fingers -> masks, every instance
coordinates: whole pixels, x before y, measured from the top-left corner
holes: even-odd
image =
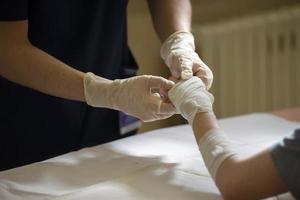
[[[169,118],[170,117],[174,115],[172,114],[157,114],[157,116],[160,120]]]
[[[154,121],[166,119],[172,116],[174,114],[155,114],[155,116],[153,118],[145,120],[142,121],[144,122],[153,122]]]
[[[193,72],[190,70],[183,70],[181,73],[181,78],[184,80],[191,78],[193,76]]]
[[[193,76],[193,72],[192,69],[193,63],[192,61],[188,59],[184,59],[182,64],[181,65],[181,79],[185,80],[191,78]]]
[[[183,78],[183,80],[191,78],[193,75],[192,66],[193,68],[193,62],[190,58],[185,56],[186,55],[183,55],[179,57],[179,61],[178,65],[180,69],[180,76],[182,80]]]
[[[179,79],[173,76],[170,76],[169,79],[170,80],[174,82],[175,83],[176,83],[180,80]]]
[[[213,79],[213,76],[211,71],[208,71],[209,69],[208,70],[202,67],[198,64],[196,64],[193,68],[194,76],[200,77],[199,78],[203,81],[205,85],[207,90],[209,90],[211,87]]]
[[[147,122],[159,120],[168,118],[175,114],[176,114],[176,109],[172,104],[163,102],[159,96],[157,95],[159,94],[154,94],[150,96],[150,101],[147,107],[148,109],[148,111],[151,117],[149,117],[145,120],[142,120],[146,122]]]
[[[157,92],[151,93],[152,96],[157,98],[157,101],[162,100],[164,102],[169,102],[167,94],[167,91],[165,91],[161,89],[157,90]]]
[[[213,75],[211,71],[207,65],[202,61],[198,55],[198,54],[193,51],[180,50],[176,50],[176,52],[173,52],[172,55],[169,60],[170,61],[168,66],[169,66],[172,76],[178,79],[180,78],[184,80],[189,79],[193,76],[197,76],[202,79],[206,86],[206,89],[210,89],[211,85],[212,85]]]
[[[163,102],[170,103],[170,101],[168,97],[168,91],[161,89],[160,88],[159,93],[160,95],[163,101]],[[169,80],[174,82],[175,83],[179,81],[178,79],[173,76],[171,76],[170,75]]]
[[[149,82],[149,87],[152,88],[157,88],[167,91],[173,87],[174,86],[174,82],[166,79],[162,77],[156,76],[151,76]]]
[[[169,102],[168,97],[168,92],[164,90],[160,89],[159,92],[159,94],[163,102]]]
[[[172,114],[172,115],[176,113],[176,109],[171,103],[165,102],[163,101],[159,95],[159,94],[155,93],[157,94],[151,94],[151,96],[149,98],[149,105],[153,105],[151,106],[147,107],[151,109],[151,113],[152,112],[156,114]]]
[[[179,79],[181,75],[181,70],[174,67],[172,67],[171,66],[170,71],[173,77],[176,77],[174,78]]]

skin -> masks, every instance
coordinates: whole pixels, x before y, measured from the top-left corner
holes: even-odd
[[[225,200],[248,200],[260,199],[280,194],[289,191],[280,178],[272,161],[270,153],[266,150],[246,158],[236,156],[229,158],[222,163],[217,172],[216,180],[216,184]],[[198,113],[195,117],[193,123],[193,129],[196,140],[199,141],[202,136],[209,130],[215,128],[219,128],[215,115],[212,113]]]
[[[31,44],[27,37],[28,27],[28,21],[16,21],[12,22],[0,22],[0,75],[5,78],[16,83],[20,84],[47,94],[68,99],[84,101],[84,96],[83,81],[84,73],[81,72],[67,65],[43,51],[37,48]]]
[[[162,43],[173,33],[179,31],[191,31],[191,26],[192,10],[190,0],[147,0],[154,28]],[[160,94],[165,102],[170,102],[167,96],[167,91],[160,90]],[[178,78],[171,76],[168,78],[174,82],[178,82]]]
[[[72,100],[85,101],[83,81],[84,73],[73,68],[34,46],[30,42],[27,37],[28,27],[28,20],[18,21],[0,22],[0,75],[8,80],[44,93],[55,96]],[[148,2],[153,21],[154,26],[160,39],[163,40],[177,30],[189,30],[191,22],[191,8],[189,0],[166,0],[162,1],[158,0],[149,0]]]
[[[166,40],[171,34],[177,31],[190,31],[191,27],[191,16],[192,12],[190,0],[148,0],[148,4],[150,11],[152,19],[153,24],[157,34],[162,42]]]

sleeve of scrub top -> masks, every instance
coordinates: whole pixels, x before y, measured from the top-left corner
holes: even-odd
[[[26,20],[28,17],[28,0],[1,0],[0,3],[0,21],[9,21]]]
[[[298,199],[300,199],[300,129],[298,129],[294,131],[294,133],[290,136],[285,138],[279,143],[272,147],[271,152],[272,159],[275,166],[282,180],[287,186],[290,192]]]

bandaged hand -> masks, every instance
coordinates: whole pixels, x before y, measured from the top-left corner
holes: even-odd
[[[104,107],[122,111],[128,114],[136,117],[144,121],[153,121],[167,118],[176,113],[176,108],[172,104],[164,102],[163,101],[158,93],[152,93],[150,89],[155,88],[165,91],[169,90],[174,84],[173,82],[161,77],[146,75],[133,77],[126,79],[118,79],[113,81],[97,76],[92,73],[86,73],[84,79],[84,91],[87,104],[96,107]]]
[[[173,77],[177,79],[190,79],[193,75],[199,77],[205,83],[206,89],[210,89],[213,79],[213,74],[209,67],[203,62],[195,51],[194,37],[191,33],[183,31],[179,31],[174,33],[166,39],[161,48],[160,53],[166,64],[169,68]]]
[[[177,83],[174,87],[169,90],[168,95],[169,98],[176,108],[181,114],[184,118],[188,120],[189,124],[193,125],[192,124],[196,114],[200,112],[212,112],[213,110],[212,106],[214,99],[212,94],[207,91],[203,82],[200,78],[194,76],[191,78],[186,80],[182,80]]]

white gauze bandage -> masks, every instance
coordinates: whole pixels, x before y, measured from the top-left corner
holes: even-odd
[[[216,175],[219,168],[224,161],[229,158],[238,154],[234,151],[233,144],[234,144],[227,136],[224,132],[219,129],[211,129],[203,135],[200,139],[198,143],[199,147],[201,153],[206,166],[213,179],[216,180]]]
[[[203,82],[200,78],[194,76],[187,80],[183,80],[179,81],[176,85],[169,90],[168,95],[169,98],[177,109],[186,120],[192,125],[196,113],[203,112],[212,112],[213,96],[207,91],[205,86]]]

